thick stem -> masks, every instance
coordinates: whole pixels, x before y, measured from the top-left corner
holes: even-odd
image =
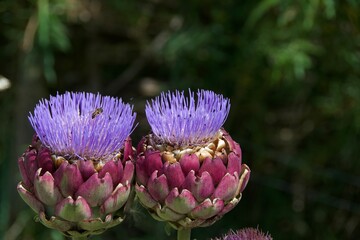
[[[182,228],[184,229],[179,229],[177,232],[177,240],[190,240],[191,238],[190,239],[191,233],[191,228]]]

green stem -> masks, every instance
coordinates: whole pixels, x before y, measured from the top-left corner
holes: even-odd
[[[86,240],[89,238],[86,236],[82,236],[74,237],[73,235],[72,240]]]
[[[191,233],[191,228],[182,228],[184,229],[179,229],[177,232],[177,240],[190,240],[191,238],[190,239]]]

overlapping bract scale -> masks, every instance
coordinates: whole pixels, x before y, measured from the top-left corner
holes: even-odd
[[[89,235],[102,232],[109,227],[120,223],[124,218],[123,209],[129,197],[134,174],[133,153],[130,137],[125,142],[122,157],[113,159],[106,162],[100,169],[95,167],[92,161],[88,160],[79,159],[71,163],[65,160],[61,157],[54,156],[49,149],[42,145],[40,140],[35,137],[33,144],[29,146],[18,162],[23,181],[18,184],[18,191],[20,195],[24,200],[39,216],[40,221],[47,226],[61,231],[68,236],[83,235]]]

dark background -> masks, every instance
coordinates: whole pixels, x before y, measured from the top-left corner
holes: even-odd
[[[139,124],[132,135],[135,145],[149,130],[144,111],[145,101],[165,90],[196,88],[210,89],[231,99],[232,106],[225,127],[243,148],[243,160],[252,170],[251,179],[238,206],[212,227],[193,229],[193,237],[201,240],[221,235],[231,228],[256,227],[271,233],[275,239],[357,239],[360,235],[360,135],[360,3],[355,0],[294,0],[190,1],[158,0],[139,1],[101,0],[0,0],[0,74],[11,82],[11,87],[0,90],[0,236],[7,240],[20,239],[63,239],[62,235],[33,221],[35,214],[21,199],[15,190],[20,177],[16,161],[30,142],[33,131],[27,118],[40,98],[66,91],[87,91],[120,97],[135,106]],[[175,231],[169,237],[164,232],[164,223],[154,221],[139,205],[135,205],[125,222],[94,239],[175,239]]]

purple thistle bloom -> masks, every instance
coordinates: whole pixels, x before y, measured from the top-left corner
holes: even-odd
[[[183,91],[179,91],[163,93],[161,95],[150,102],[147,102],[145,110],[148,121],[155,136],[163,142],[170,145],[182,147],[192,145],[202,144],[212,140],[224,123],[228,115],[230,108],[230,103],[229,99],[225,98],[221,95],[207,90],[197,90],[197,98],[194,97],[195,93],[189,90],[189,97],[185,96]]]
[[[31,112],[29,118],[31,124],[42,143],[56,154],[69,158],[96,159],[107,160],[122,148],[125,140],[133,130],[133,126],[136,114],[132,112],[133,107],[128,104],[123,103],[121,99],[107,96],[101,96],[100,94],[67,92],[64,94],[51,96],[50,100],[42,99],[35,109],[33,115]]]
[[[271,240],[273,239],[270,234],[266,233],[266,234],[261,231],[257,228],[258,229],[252,228],[244,228],[235,232],[231,230],[221,238],[216,238],[213,240]]]

